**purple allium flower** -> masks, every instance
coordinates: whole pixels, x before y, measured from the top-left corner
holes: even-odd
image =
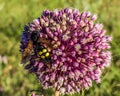
[[[35,73],[38,79],[43,86],[44,88],[48,88],[53,87],[57,90],[64,94],[65,93],[70,93],[79,92],[83,87],[83,89],[87,89],[92,86],[92,81],[95,81],[96,83],[100,83],[100,78],[102,71],[104,68],[109,66],[110,64],[111,58],[111,54],[108,49],[110,48],[109,42],[111,42],[111,37],[104,34],[107,32],[103,29],[103,25],[101,24],[95,23],[96,18],[97,20],[97,15],[93,15],[92,16],[90,12],[84,12],[80,13],[77,9],[73,9],[67,8],[63,10],[57,10],[53,11],[45,10],[40,18],[35,19],[34,21],[25,26],[23,34],[22,34],[20,50],[22,54],[22,59],[23,63],[27,63],[28,64],[24,67],[27,69],[31,72]],[[44,52],[43,51],[44,48]]]

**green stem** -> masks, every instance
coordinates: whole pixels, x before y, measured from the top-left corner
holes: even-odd
[[[82,96],[84,96],[84,89],[82,87]]]

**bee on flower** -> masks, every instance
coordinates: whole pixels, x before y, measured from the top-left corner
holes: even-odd
[[[102,24],[95,23],[96,18],[97,20],[97,15],[93,15],[92,16],[90,12],[81,12],[81,13],[76,9],[68,8],[64,8],[66,9],[56,10],[52,11],[46,10],[43,12],[41,17],[34,20],[30,23],[24,27],[24,31],[22,35],[21,41],[20,50],[22,57],[22,63],[26,64],[25,68],[29,70],[31,72],[35,73],[38,79],[43,86],[44,88],[48,88],[52,87],[56,90],[63,94],[73,93],[78,92],[82,89],[87,89],[92,86],[92,82],[95,81],[96,83],[100,83],[101,81],[100,77],[101,77],[102,70],[110,65],[111,58],[111,54],[109,50],[110,48],[110,43],[112,39],[111,37],[105,34],[106,32],[103,28]]]

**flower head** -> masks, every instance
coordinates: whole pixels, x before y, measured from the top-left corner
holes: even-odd
[[[111,58],[111,54],[108,50],[110,47],[109,42],[111,42],[111,37],[106,35],[105,36],[105,31],[102,24],[95,23],[93,22],[97,19],[97,15],[93,15],[92,16],[90,12],[84,12],[80,13],[77,9],[73,9],[67,8],[66,9],[53,11],[45,10],[40,18],[35,19],[35,20],[24,27],[24,31],[22,35],[21,42],[20,50],[22,54],[22,62],[24,63],[28,62],[25,68],[29,70],[31,72],[35,73],[38,78],[38,79],[42,85],[46,88],[54,87],[57,90],[61,91],[61,93],[72,93],[80,91],[83,88],[87,89],[92,86],[92,80],[99,84],[102,70],[106,67],[110,65]]]

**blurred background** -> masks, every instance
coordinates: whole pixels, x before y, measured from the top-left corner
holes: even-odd
[[[30,96],[32,90],[39,90],[34,92],[41,94],[44,94],[44,96],[52,96],[53,92],[53,90],[52,89],[46,90],[42,89],[42,88],[36,78],[33,74],[28,74],[28,72],[24,69],[24,65],[20,64],[20,51],[19,53],[20,37],[21,35],[23,30],[23,26],[34,19],[40,16],[43,10],[47,9],[52,10],[62,8],[71,7],[79,9],[81,12],[84,11],[90,11],[93,15],[94,13],[98,14],[98,18],[97,22],[99,23],[103,23],[104,24],[104,28],[107,30],[107,34],[111,35],[113,38],[113,40],[111,44],[112,48],[111,49],[113,58],[112,62],[111,67],[105,69],[105,70],[102,75],[102,80],[101,84],[92,84],[94,85],[90,89],[85,91],[85,96],[120,96],[120,45],[120,0],[0,0],[0,96]],[[65,95],[68,96],[80,96],[81,93],[77,93],[73,95]]]

